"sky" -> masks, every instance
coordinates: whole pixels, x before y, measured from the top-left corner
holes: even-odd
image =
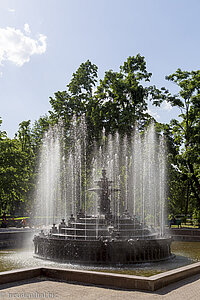
[[[82,63],[89,59],[93,63],[97,65],[99,79],[103,78],[106,70],[119,71],[119,66],[123,64],[129,56],[134,56],[139,53],[144,56],[147,64],[147,71],[153,73],[151,83],[159,87],[165,86],[172,92],[177,92],[175,85],[165,80],[165,76],[173,73],[179,68],[190,71],[199,69],[200,59],[200,0],[195,0],[0,0],[0,116],[3,122],[1,128],[7,132],[8,137],[13,138],[19,127],[19,123],[30,119],[32,124],[51,109],[49,102],[49,97],[53,97],[55,92],[66,90],[66,86],[70,81],[72,75]],[[149,106],[150,113],[160,122],[168,123],[173,118],[177,118],[178,110],[165,103],[159,109]]]

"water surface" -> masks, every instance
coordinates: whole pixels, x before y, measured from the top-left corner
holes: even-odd
[[[141,276],[150,276],[170,270],[176,268],[193,263],[194,262],[200,261],[200,242],[173,242],[171,248],[176,257],[167,261],[156,263],[152,263],[138,264],[126,267],[96,267],[77,265],[79,264],[61,263],[55,262],[38,259],[34,257],[32,249],[14,250],[0,250],[0,272],[4,271],[16,269],[38,267],[44,266],[49,267],[55,267],[71,269],[79,269],[92,270],[122,274],[136,275]]]

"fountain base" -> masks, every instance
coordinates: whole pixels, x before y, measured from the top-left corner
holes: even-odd
[[[63,262],[83,264],[90,264],[94,265],[98,264],[115,265],[122,265],[142,263],[155,262],[168,259],[171,255],[169,250],[171,242],[171,239],[166,239],[164,238],[156,240],[145,240],[133,241],[132,244],[126,241],[109,242],[91,241],[80,241],[76,240],[72,241],[68,241],[57,239],[37,238],[35,242],[37,246],[36,257],[43,258],[49,260],[54,260]]]
[[[169,258],[171,255],[170,244],[171,246],[171,237],[162,237],[155,233],[153,233],[136,219],[126,216],[122,216],[116,220],[111,217],[110,218],[84,217],[79,217],[75,220],[72,215],[67,225],[66,225],[63,219],[59,227],[59,229],[54,225],[49,233],[45,234],[42,232],[38,235],[34,237],[35,253],[38,257],[51,260],[58,260],[64,262],[87,264],[91,264],[122,265],[160,261]]]

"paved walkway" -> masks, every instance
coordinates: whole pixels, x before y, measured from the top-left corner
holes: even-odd
[[[99,299],[103,300],[118,299],[126,300],[130,299],[132,300],[138,299],[145,300],[158,299],[193,300],[200,300],[200,275],[196,275],[189,278],[170,285],[155,292],[145,292],[130,290],[125,290],[96,286],[73,283],[68,283],[60,281],[55,281],[48,278],[35,278],[30,280],[7,284],[2,284],[0,287],[0,300],[15,299],[22,299],[26,300],[31,299],[51,299],[62,300],[66,299],[73,300],[95,300]]]

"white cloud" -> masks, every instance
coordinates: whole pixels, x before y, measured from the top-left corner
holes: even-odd
[[[162,104],[162,106],[161,106],[163,110],[169,111],[172,110],[172,107],[170,103],[166,101],[165,100]]]
[[[10,27],[6,27],[8,28],[0,28],[0,64],[1,64],[5,61],[9,61],[13,63],[18,66],[22,66],[24,63],[29,62],[31,56],[35,54],[41,54],[45,53],[47,45],[46,42],[46,36],[41,34],[39,35],[38,39],[33,39],[28,36],[24,35],[19,29],[17,29]],[[27,33],[28,29],[30,31],[29,25],[25,23],[24,28]]]
[[[15,13],[15,9],[11,8],[8,8],[8,11],[12,13]]]
[[[2,78],[3,74],[3,72],[0,72],[0,78]]]
[[[160,115],[156,112],[151,110],[151,109],[148,108],[147,113],[157,120],[160,119]]]
[[[27,24],[24,24],[24,29],[25,33],[30,34],[31,33],[30,29],[29,24],[25,23]]]

